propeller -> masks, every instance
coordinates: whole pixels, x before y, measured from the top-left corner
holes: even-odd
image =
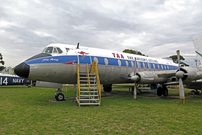
[[[137,75],[136,74],[137,70],[136,72],[136,59],[135,57],[135,61],[134,68],[135,66],[134,73],[134,81],[135,79],[134,84],[134,99],[137,99],[137,80],[139,79]]]
[[[178,64],[179,69],[176,73],[176,77],[180,78],[179,79],[179,89],[180,99],[182,99],[182,103],[186,102],[185,101],[184,88],[182,78],[184,77],[184,73],[181,69],[180,62],[180,52],[181,51],[177,50],[177,54]]]

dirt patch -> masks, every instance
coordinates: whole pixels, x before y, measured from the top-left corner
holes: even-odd
[[[170,100],[174,100],[179,99],[179,96],[157,96],[156,94],[152,93],[139,93],[137,94],[137,98],[140,97],[148,98],[161,99]],[[116,96],[130,95],[131,97],[132,98],[133,98],[133,94],[131,92],[125,91],[113,91],[111,92],[102,92],[101,95],[102,93],[102,98]],[[67,101],[72,102],[76,102],[76,98],[74,97],[68,97],[64,99],[66,100],[64,101],[59,101],[60,102],[64,102]],[[50,102],[58,102],[58,101],[57,101],[54,99],[49,99]],[[190,98],[194,96],[195,95],[187,95],[186,98]]]

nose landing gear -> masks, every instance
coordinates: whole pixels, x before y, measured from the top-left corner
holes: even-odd
[[[58,89],[54,94],[55,94],[55,99],[58,101],[64,101],[65,100],[64,97],[64,93],[63,95],[62,90]]]

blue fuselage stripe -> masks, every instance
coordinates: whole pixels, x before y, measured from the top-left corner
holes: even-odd
[[[130,60],[121,59],[113,58],[99,57],[95,56],[79,56],[77,57],[76,55],[68,55],[64,56],[57,56],[45,57],[32,60],[24,62],[29,65],[30,64],[42,64],[46,63],[49,64],[53,63],[57,64],[63,64],[71,62],[73,62],[73,64],[77,64],[77,61],[78,57],[79,57],[80,64],[91,64],[93,60],[94,62],[95,57],[98,59],[98,65],[101,65],[106,66],[105,59],[109,60],[108,61],[107,66],[111,66],[126,67],[134,67],[134,61]],[[149,69],[149,63],[150,65],[150,69],[170,70],[174,70],[179,68],[178,67],[173,65],[168,65],[155,63],[151,63],[139,61],[137,61],[136,64],[137,67],[140,68],[145,68]],[[121,62],[121,66],[119,66],[118,60],[122,61]],[[144,62],[145,64],[146,67],[144,67]],[[133,66],[132,64],[133,62]],[[155,68],[154,66],[155,64]],[[129,64],[126,64],[127,63]]]

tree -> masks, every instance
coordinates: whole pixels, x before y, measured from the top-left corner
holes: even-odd
[[[178,60],[177,55],[173,55],[168,58],[172,58],[172,59],[174,63],[178,63]],[[184,57],[180,55],[180,64],[184,66],[189,66],[189,65],[181,61],[181,60],[185,60],[185,58]]]
[[[122,52],[133,54],[145,56],[145,55],[138,51],[133,50],[129,49],[126,49]]]
[[[6,63],[3,61],[3,57],[1,53],[0,54],[0,64],[4,65]],[[0,71],[4,69],[5,67],[4,66],[0,66]]]

